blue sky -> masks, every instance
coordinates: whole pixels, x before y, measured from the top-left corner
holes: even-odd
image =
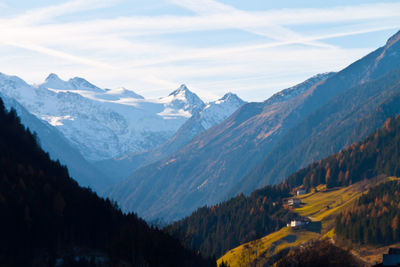
[[[351,1],[289,0],[274,1],[266,0],[145,0],[110,0],[34,1],[0,0],[0,72],[21,77],[30,83],[41,83],[50,72],[58,73],[64,79],[77,76],[83,77],[103,88],[113,88],[123,86],[150,98],[164,96],[183,83],[205,100],[212,100],[220,97],[226,92],[231,91],[248,101],[262,101],[278,91],[298,83],[317,73],[339,70],[371,51],[383,45],[389,37],[400,29],[400,3],[396,1],[355,0]]]

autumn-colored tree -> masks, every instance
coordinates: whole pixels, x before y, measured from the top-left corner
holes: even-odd
[[[346,209],[336,218],[336,233],[341,236],[356,242],[371,244],[375,244],[386,245],[400,241],[399,224],[400,210],[398,207],[400,203],[400,195],[393,193],[400,189],[400,183],[397,181],[390,181],[378,185],[370,189],[368,193],[360,197],[355,206]]]

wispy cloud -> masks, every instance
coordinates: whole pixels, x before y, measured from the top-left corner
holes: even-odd
[[[60,4],[47,6],[47,7],[38,8],[28,11],[23,14],[18,16],[12,20],[14,23],[23,24],[42,23],[50,20],[59,16],[73,13],[86,11],[88,10],[99,9],[111,6],[117,3],[122,1],[120,0],[73,0]]]
[[[254,12],[251,13],[239,10],[225,4],[219,3],[213,0],[205,0],[201,1],[191,0],[185,0],[181,1],[175,0],[171,0],[171,2],[177,5],[181,6],[197,13],[201,15],[220,14],[224,14],[235,18],[239,17],[243,18],[239,21],[250,21],[254,19]],[[266,15],[264,18],[265,23],[261,24],[259,22],[254,25],[245,25],[237,24],[238,28],[255,34],[271,38],[279,41],[291,39],[296,39],[301,40],[301,35],[298,34],[277,24],[271,23]],[[307,45],[320,46],[330,48],[334,47],[322,43],[314,42],[303,42]]]
[[[44,64],[53,58],[60,61],[60,69],[68,73],[74,72],[80,75],[92,77],[106,86],[119,86],[121,81],[153,96],[157,92],[168,90],[182,82],[192,84],[203,95],[208,96],[222,93],[222,83],[246,93],[246,88],[271,88],[266,84],[267,80],[274,80],[273,84],[284,84],[272,78],[280,76],[280,72],[286,71],[288,76],[284,79],[291,82],[320,69],[324,71],[341,67],[365,53],[365,49],[350,49],[330,44],[329,39],[400,28],[400,3],[380,3],[330,8],[308,9],[283,9],[252,12],[240,10],[213,0],[170,0],[171,3],[192,11],[195,15],[184,15],[116,16],[106,19],[86,19],[72,22],[58,19],[65,15],[83,13],[91,10],[104,9],[121,3],[120,0],[75,0],[56,5],[31,10],[12,18],[0,18],[0,52],[8,46],[35,52],[25,60],[39,60],[40,54],[46,57],[48,61],[41,61],[40,68],[47,72],[54,64]],[[254,40],[245,40],[227,45],[204,45],[200,47],[186,38],[186,42],[175,41],[170,35],[181,35],[197,32],[203,36],[205,32],[225,31],[223,30],[238,30],[260,37]],[[1,72],[9,65],[0,63]],[[265,97],[273,92],[269,89],[261,97]],[[207,91],[202,91],[200,86],[208,86]],[[307,65],[300,62],[307,60],[312,63]],[[22,67],[24,62],[14,62]],[[324,25],[323,30],[318,25]],[[214,88],[215,92],[209,93]]]

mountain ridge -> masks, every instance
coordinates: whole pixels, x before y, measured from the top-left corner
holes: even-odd
[[[149,202],[153,194],[158,195],[154,182],[153,186],[145,185],[150,182],[150,177],[159,181],[161,188],[171,190],[169,202],[171,206],[180,206],[176,209],[181,212],[187,209],[182,207],[182,201],[176,198],[179,193],[186,192],[193,197],[187,196],[187,202],[191,198],[192,208],[206,204],[212,204],[217,201],[215,192],[209,192],[205,195],[214,200],[203,202],[192,202],[204,193],[206,188],[212,188],[219,191],[225,186],[229,186],[229,181],[216,182],[221,171],[216,170],[210,174],[197,174],[198,176],[209,177],[192,181],[187,179],[185,172],[199,173],[206,171],[210,173],[212,168],[224,168],[224,163],[217,160],[224,158],[227,148],[239,146],[235,154],[238,158],[229,160],[234,160],[235,172],[243,172],[242,168],[250,168],[255,164],[250,161],[240,159],[239,157],[246,154],[258,155],[261,159],[261,154],[256,153],[259,145],[254,142],[248,142],[245,147],[240,140],[251,134],[260,143],[279,132],[278,128],[274,134],[268,127],[274,125],[274,119],[279,110],[283,115],[290,112],[292,106],[289,102],[294,99],[290,98],[282,106],[280,102],[275,104],[261,103],[249,103],[245,104],[224,121],[200,134],[174,154],[156,163],[140,168],[127,179],[116,185],[108,192],[108,196],[117,200],[123,209],[128,210],[133,207],[141,214],[150,219],[161,215],[148,215],[151,210],[144,203]],[[165,210],[167,194],[160,199],[156,214],[161,210]],[[193,151],[200,151],[207,154],[207,160],[200,160]],[[191,163],[174,170],[174,165],[179,161]],[[209,150],[209,146],[224,144],[224,149]],[[168,212],[170,218],[178,218],[183,215]],[[311,87],[324,79],[319,79],[308,85]],[[179,177],[172,183],[166,181],[175,176]],[[264,113],[273,115],[269,117],[265,117]],[[174,186],[182,188],[177,191]],[[245,129],[243,132],[237,129]],[[158,173],[162,176],[157,178]],[[196,168],[194,164],[199,164]]]
[[[351,88],[348,92],[338,96],[328,104],[316,110],[286,134],[276,146],[259,164],[254,170],[242,179],[231,193],[242,192],[250,192],[251,188],[281,181],[291,173],[313,161],[338,151],[345,146],[360,140],[378,127],[389,117],[395,115],[400,107],[398,102],[389,99],[398,99],[399,89],[397,85],[400,66],[400,57],[391,55],[387,58],[380,58],[388,51],[394,53],[391,49],[400,50],[400,42],[388,41],[390,43],[389,50],[387,46],[375,51],[376,58],[383,66],[382,70],[391,67],[393,70],[377,79],[373,80],[370,86],[365,80],[365,76],[374,77],[383,71],[378,69],[377,60],[372,60],[364,76],[360,75],[362,80],[359,86]],[[398,41],[400,34],[399,33],[392,37]],[[253,181],[258,181],[256,186]]]
[[[395,53],[387,53],[381,58],[382,52],[388,47],[384,46],[370,53],[342,70],[325,79],[317,81],[301,94],[283,102],[270,104],[266,103],[252,103],[246,104],[223,122],[204,132],[196,137],[176,153],[165,159],[136,171],[132,176],[116,186],[109,196],[115,198],[125,210],[135,209],[140,214],[148,219],[163,217],[170,219],[176,219],[188,214],[198,206],[211,205],[238,193],[230,191],[269,154],[289,130],[296,132],[295,126],[304,120],[319,108],[325,105],[339,95],[354,87],[374,80],[397,68],[400,62]],[[391,45],[390,52],[398,49],[398,45]],[[363,112],[375,112],[370,109]],[[379,58],[379,65],[375,64]],[[247,192],[255,188],[251,187]]]

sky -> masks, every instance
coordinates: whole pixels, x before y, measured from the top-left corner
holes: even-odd
[[[0,0],[0,72],[17,76],[32,84],[39,84],[51,73],[55,73],[65,80],[76,76],[84,78],[102,88],[126,87],[148,98],[164,97],[183,84],[206,101],[218,99],[228,92],[236,93],[246,101],[262,101],[281,90],[297,84],[316,74],[331,71],[338,71],[384,44],[388,38],[400,29],[400,1],[344,0],[319,1],[315,0],[245,0],[72,0],[68,1],[50,0]]]

